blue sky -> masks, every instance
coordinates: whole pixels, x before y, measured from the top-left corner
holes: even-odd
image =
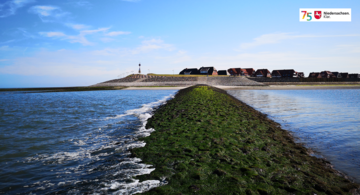
[[[215,66],[218,70],[235,67],[250,68],[286,69],[290,68],[306,73],[327,70],[354,73],[360,73],[360,29],[359,14],[360,2],[352,0],[334,1],[251,1],[225,0],[221,1],[210,0],[168,0],[64,0],[60,1],[50,0],[0,0],[0,88],[13,87],[45,87],[68,86],[85,86],[137,72],[140,61],[143,73],[176,73],[187,67]],[[352,8],[352,22],[331,22],[317,23],[299,22],[299,8]]]

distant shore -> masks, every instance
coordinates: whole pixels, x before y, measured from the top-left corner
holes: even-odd
[[[279,85],[259,86],[215,86],[217,85],[213,86],[224,90],[303,90],[322,89],[360,89],[360,85]],[[188,87],[190,86],[161,86],[155,87],[157,86],[151,87],[146,86],[142,87],[132,87],[124,88],[124,90],[171,90],[175,89],[178,90],[183,89]]]
[[[16,92],[14,91],[23,92],[35,93],[54,92],[67,92],[86,91],[106,90],[118,90],[126,88],[127,87],[115,86],[117,87],[111,86],[82,86],[80,87],[49,87],[29,88],[0,88],[0,92]]]
[[[213,86],[219,88],[226,90],[230,90],[232,89],[239,90],[304,90],[323,89],[360,89],[360,85],[270,85],[268,86],[257,86],[253,87],[249,86]]]
[[[107,90],[179,90],[192,86],[190,85],[188,86],[135,86],[131,87],[119,86],[98,86],[76,87],[57,87],[35,88],[0,88],[0,92],[7,92],[14,91],[35,93],[42,92],[67,92],[84,91]],[[342,85],[338,84],[334,85],[328,84],[323,84],[319,85],[279,85],[257,86],[227,86],[215,85],[213,86],[225,90],[302,90],[323,89],[360,89],[360,84],[346,84]]]

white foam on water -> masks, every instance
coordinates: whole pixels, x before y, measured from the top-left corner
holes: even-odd
[[[91,133],[81,140],[79,139],[74,139],[66,140],[77,146],[81,146],[82,147],[73,152],[60,152],[53,154],[40,154],[34,157],[30,157],[26,159],[27,162],[36,161],[41,161],[47,164],[61,164],[73,161],[77,161],[87,159],[94,161],[100,160],[100,157],[114,154],[110,151],[104,152],[103,150],[114,148],[117,151],[122,151],[126,155],[130,155],[129,149],[143,147],[147,144],[142,141],[138,141],[135,139],[142,137],[151,136],[149,135],[156,130],[152,129],[146,129],[147,120],[152,117],[152,111],[156,107],[166,103],[166,101],[174,97],[174,93],[158,101],[147,104],[143,104],[141,108],[129,110],[123,114],[112,117],[105,118],[102,120],[110,120],[132,115],[137,117],[141,121],[141,126],[134,132],[130,135],[119,137],[119,141],[114,141],[108,142],[111,137],[106,134],[94,135],[90,140]],[[104,184],[102,188],[99,187],[100,193],[109,190],[116,190],[115,194],[132,194],[144,192],[156,187],[168,184],[165,180],[161,181],[157,180],[151,180],[140,182],[132,177],[139,175],[149,174],[156,169],[151,167],[152,165],[141,164],[142,159],[136,158],[124,158],[121,162],[108,168],[115,168],[120,169],[113,174],[113,176],[117,176],[126,177],[119,180]],[[60,179],[64,174],[77,173],[89,173],[96,171],[96,167],[88,167],[84,170],[89,163],[78,165],[80,166],[68,168],[56,171]],[[47,181],[43,183],[35,183],[32,185],[51,187],[44,184],[51,181]],[[62,181],[57,183],[57,186],[67,185],[67,181]],[[97,130],[102,131],[103,127]],[[125,166],[127,168],[122,168],[121,166]],[[80,181],[76,181],[78,184]]]
[[[86,144],[84,141],[80,140],[78,142],[74,142],[75,145],[77,145],[81,146]]]
[[[114,117],[107,117],[102,120],[116,119],[119,118],[126,116],[133,115],[137,116],[143,123],[145,121],[152,116],[150,113],[154,108],[163,104],[165,104],[168,99],[172,99],[174,96],[174,94],[170,94],[172,95],[167,96],[162,99],[158,101],[149,103],[147,104],[143,104],[141,108],[129,110],[125,112],[125,114],[118,115]]]
[[[141,182],[138,181],[140,180],[134,180],[133,183],[127,184],[122,184],[115,181],[113,181],[108,187],[101,189],[103,190],[107,190],[109,189],[114,190],[118,190],[112,194],[116,195],[129,195],[133,194],[140,193],[147,191],[153,188],[158,187],[161,185],[161,181],[155,180],[149,180]]]
[[[124,164],[135,164],[141,168],[137,169],[123,169],[119,171],[114,174],[115,176],[121,174],[126,175],[131,179],[131,183],[126,182],[110,181],[112,182],[104,185],[107,186],[101,189],[106,191],[110,189],[113,190],[118,190],[112,194],[121,195],[127,195],[145,192],[153,188],[168,184],[165,180],[161,181],[157,180],[149,180],[141,182],[138,180],[132,178],[138,175],[149,174],[156,169],[151,167],[153,166],[140,163],[142,159],[136,158],[130,158],[114,166],[120,166]],[[167,100],[174,97],[174,95],[170,95],[159,101],[147,104],[145,104],[140,108],[127,111],[126,114],[130,115],[134,115],[138,117],[142,123],[142,125],[135,133],[135,137],[145,137],[150,136],[151,132],[156,131],[152,128],[146,129],[147,120],[152,117],[151,113],[155,107],[166,103]],[[126,150],[134,148],[143,147],[147,144],[142,141],[136,141],[138,142],[131,143],[119,148],[119,149]]]

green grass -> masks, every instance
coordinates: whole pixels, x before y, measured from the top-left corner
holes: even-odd
[[[7,88],[9,89],[5,88],[0,89],[0,91],[18,91],[35,92],[68,92],[81,91],[85,91],[104,90],[118,90],[126,88],[127,87],[120,87],[106,86],[102,86],[100,87],[63,87],[45,88]]]
[[[137,177],[142,180],[166,178],[169,184],[150,190],[144,194],[315,194],[349,194],[351,190],[359,186],[337,175],[337,171],[331,168],[326,160],[318,159],[308,155],[307,149],[300,145],[294,143],[292,138],[287,131],[281,129],[278,124],[270,120],[266,116],[237,100],[222,90],[206,86],[197,86],[180,90],[174,99],[170,100],[163,106],[157,109],[152,118],[149,119],[146,127],[155,129],[151,136],[141,139],[147,143],[145,147],[131,150],[132,155],[141,158],[144,163],[153,165],[156,169],[150,174]]]

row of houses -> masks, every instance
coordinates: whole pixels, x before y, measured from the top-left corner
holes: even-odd
[[[260,69],[256,70],[252,68],[231,68],[227,70],[217,70],[213,67],[202,67],[198,69],[196,68],[186,68],[179,73],[181,75],[227,75],[236,76],[257,77],[280,78],[288,77],[289,78],[304,78],[305,76],[303,72],[298,72],[293,69],[274,70],[271,72],[267,69]],[[312,72],[309,74],[309,78],[360,78],[360,74],[354,73],[350,74],[346,73],[333,72],[327,71],[323,71],[321,72]]]
[[[255,69],[251,68],[231,68],[227,70],[216,70],[216,68],[212,67],[202,67],[198,69],[196,68],[186,68],[179,73],[181,75],[227,75],[236,76],[257,77],[304,77],[304,73],[300,72],[297,72],[292,69],[280,70],[273,70],[271,74],[268,69],[259,69],[255,71]]]
[[[340,72],[323,71],[321,72],[312,72],[309,74],[309,78],[360,78],[360,74],[356,73],[352,73],[350,74],[346,72],[338,73]]]
[[[259,69],[255,71],[253,68],[232,68],[228,69],[228,71],[231,76],[238,76],[257,77],[269,77],[267,78],[276,77],[298,77],[300,78],[304,77],[304,73],[302,72],[296,72],[296,71],[292,69],[274,70],[270,73],[271,72],[267,69]]]
[[[219,73],[218,72],[224,73],[220,71],[217,71],[214,67],[202,67],[198,69],[196,68],[186,68],[179,73],[181,75],[219,75]],[[225,74],[226,76],[226,72],[225,70]]]

